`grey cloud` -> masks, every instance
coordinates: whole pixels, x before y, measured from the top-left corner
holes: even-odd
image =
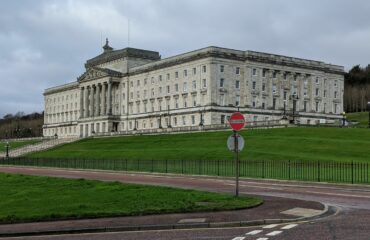
[[[370,2],[363,0],[346,1],[342,0],[313,0],[309,1],[291,0],[260,0],[256,1],[246,0],[175,0],[138,0],[132,1],[108,0],[104,1],[94,0],[67,1],[57,0],[49,1],[10,0],[2,2],[0,12],[0,95],[0,117],[9,112],[23,111],[28,112],[43,110],[43,94],[44,88],[73,81],[84,71],[83,65],[86,60],[100,54],[102,38],[109,37],[112,47],[123,48],[127,46],[127,20],[130,19],[130,46],[158,51],[165,57],[212,45],[239,49],[261,51],[323,61],[343,65],[348,69],[356,64],[367,65],[370,61],[370,24]]]

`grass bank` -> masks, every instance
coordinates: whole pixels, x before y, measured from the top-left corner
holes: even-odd
[[[369,112],[356,112],[354,113],[347,113],[346,116],[348,120],[353,121],[359,122],[359,124],[355,126],[367,127],[369,124]]]
[[[79,218],[122,216],[127,216],[151,214],[208,211],[238,209],[252,207],[261,204],[262,200],[255,198],[236,198],[229,195],[214,193],[191,190],[185,190],[166,187],[162,187],[128,184],[124,184],[116,182],[105,182],[86,180],[81,179],[77,180],[57,178],[28,176],[12,174],[4,174],[0,173],[0,196],[0,222],[10,222],[55,220],[72,218],[81,219]]]
[[[226,139],[232,134],[231,130],[222,132],[215,132],[146,136],[114,137],[107,138],[87,139],[57,147],[47,151],[30,154],[26,157],[43,158],[116,159],[163,160],[167,159],[172,160],[233,160],[233,154],[226,148]],[[359,162],[369,162],[370,150],[370,129],[329,128],[303,127],[301,128],[259,129],[242,131],[241,135],[245,138],[246,146],[241,155],[241,160],[312,160],[344,162],[354,161]]]

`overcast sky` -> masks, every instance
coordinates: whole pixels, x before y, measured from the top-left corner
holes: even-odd
[[[322,61],[345,66],[346,71],[356,64],[367,66],[370,62],[370,1],[366,0],[236,0],[99,0],[74,1],[62,0],[57,1],[47,0],[2,0],[0,9],[0,118],[7,113],[43,111],[43,92],[45,88],[72,82],[83,73],[86,60],[101,53],[102,39],[109,38],[111,46],[118,50],[128,46],[127,27],[130,18],[130,47],[159,51],[163,58],[212,45],[243,50],[253,50]]]

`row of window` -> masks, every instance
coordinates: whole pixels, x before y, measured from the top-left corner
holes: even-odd
[[[169,94],[171,93],[171,86],[169,85],[168,84],[165,88],[165,92],[163,92],[163,87],[158,87],[158,95],[156,95],[155,90],[153,87],[150,92],[150,97],[156,97],[164,93]],[[197,82],[195,79],[192,83],[191,89],[192,91],[196,91],[197,89]],[[183,83],[182,92],[188,92],[188,85],[185,81],[185,83]],[[207,83],[206,79],[203,79],[202,82],[201,88],[203,89],[207,88]],[[177,84],[174,84],[174,92],[177,93],[179,92],[179,84],[175,83]],[[147,98],[148,96],[148,92],[145,88],[145,90],[143,90],[143,98]],[[136,91],[136,98],[140,98],[140,92],[142,91]],[[134,92],[130,92],[130,99],[133,99],[134,97]],[[123,93],[123,98],[125,98],[125,93]]]
[[[183,71],[183,77],[187,77],[188,75],[188,70],[186,69],[184,70]],[[166,76],[166,80],[168,81],[171,79],[171,75],[172,74],[168,73],[164,76]],[[192,71],[193,74],[191,75],[195,76],[197,73],[197,68],[193,68]],[[206,73],[207,69],[205,65],[203,65],[202,68],[202,73]],[[140,80],[136,80],[136,87],[140,87],[141,83],[141,81]],[[175,75],[175,79],[178,79],[179,77],[179,72],[177,71],[173,74]],[[143,84],[144,86],[148,84],[148,80],[146,77],[143,81]],[[158,80],[161,82],[163,79],[163,75],[158,75]],[[155,77],[151,77],[151,84],[154,84],[155,82]],[[134,81],[130,81],[130,87],[134,87]],[[125,89],[125,85],[123,82],[123,86]]]

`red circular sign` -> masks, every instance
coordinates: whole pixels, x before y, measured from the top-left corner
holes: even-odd
[[[239,112],[235,112],[237,113],[233,113],[230,118],[229,123],[231,127],[234,131],[238,131],[245,127],[245,119],[243,115]]]

